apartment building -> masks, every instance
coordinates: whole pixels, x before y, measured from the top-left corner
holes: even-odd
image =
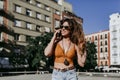
[[[99,68],[109,67],[110,65],[110,34],[109,30],[104,30],[106,31],[101,31],[99,32],[86,35],[85,37],[87,41],[94,42],[96,46],[97,54],[96,52],[97,58],[97,64]]]
[[[26,42],[28,41],[29,37],[35,37],[41,35],[41,33],[45,32],[49,32],[54,31],[55,28],[59,26],[59,22],[63,17],[67,16],[67,18],[71,16],[77,19],[79,23],[82,23],[83,21],[83,19],[79,17],[72,13],[72,5],[68,3],[63,0],[30,0],[2,0],[0,1],[1,5],[1,14],[3,14],[5,14],[2,12],[6,12],[7,14],[7,16],[6,17],[10,16],[11,18],[10,19],[4,17],[1,15],[0,18],[0,23],[5,25],[9,25],[9,27],[14,33],[14,35],[9,35],[8,33],[4,33],[4,35],[0,35],[3,40],[7,40],[14,41],[17,43],[15,44],[23,45],[27,45]],[[0,31],[3,33],[3,30]],[[11,19],[13,20],[10,20]]]
[[[110,54],[111,58],[110,56],[111,61],[110,65],[111,63],[111,66],[118,67],[120,67],[120,14],[118,13],[114,13],[110,15],[109,25],[110,33],[110,41],[111,47],[110,45],[110,50],[111,56]]]
[[[26,45],[26,41],[27,41],[29,37],[33,37],[41,35],[42,32],[48,32],[52,31],[54,26],[53,22],[56,18],[60,20],[60,14],[61,6],[56,3],[56,2],[48,0],[16,0],[18,1],[14,0],[5,0],[5,6],[7,6],[7,10],[12,12],[11,13],[14,15],[14,23],[12,22],[8,22],[8,25],[12,27],[14,31],[15,34],[14,37],[11,37],[11,40],[15,40],[17,43],[18,44],[22,45]],[[50,4],[52,5],[49,5]]]
[[[41,35],[41,33],[46,32],[54,31],[54,28],[59,26],[59,21],[61,20],[62,12],[65,10],[72,12],[72,5],[66,2],[63,1],[65,0],[58,0],[58,2],[54,0],[2,0],[3,5],[1,5],[1,8],[3,8],[3,10],[7,12],[8,12],[9,10],[10,14],[14,15],[14,21],[11,21],[7,19],[6,20],[1,18],[2,21],[0,22],[4,22],[4,24],[8,25],[13,29],[15,34],[14,36],[10,36],[9,34],[6,34],[6,36],[1,36],[5,39],[10,39],[11,41],[13,40],[17,42],[17,44],[24,45],[26,45],[26,41],[27,41],[29,37],[33,37]]]

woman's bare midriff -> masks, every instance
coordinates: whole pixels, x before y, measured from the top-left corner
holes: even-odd
[[[55,62],[54,65],[55,68],[65,69],[63,68],[73,67],[74,65],[73,64],[69,64],[69,66],[67,66],[63,63],[59,63]]]

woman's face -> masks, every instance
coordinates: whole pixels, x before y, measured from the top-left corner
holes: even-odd
[[[63,37],[71,36],[70,35],[70,27],[68,23],[69,22],[64,22],[62,26],[61,24],[61,33]]]

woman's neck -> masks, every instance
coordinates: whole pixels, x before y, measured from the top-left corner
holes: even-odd
[[[70,41],[70,38],[68,37],[63,37],[63,40],[66,41]]]

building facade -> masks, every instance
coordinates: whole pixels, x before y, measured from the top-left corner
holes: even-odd
[[[104,30],[106,31],[103,31],[91,34],[86,35],[85,37],[87,41],[94,42],[96,46],[97,54],[96,52],[97,58],[97,66],[100,68],[109,67],[110,65],[110,35],[109,30]]]
[[[12,22],[8,20],[9,21],[4,21],[5,23],[13,28],[15,34],[14,36],[10,36],[9,38],[10,40],[14,40],[18,43],[16,44],[25,45],[26,45],[26,43],[29,37],[35,37],[41,35],[41,33],[45,31],[45,32],[49,32],[53,30],[54,25],[53,21],[56,19],[60,19],[61,6],[56,3],[56,2],[48,0],[19,0],[15,1],[17,0],[4,0],[4,7],[6,7],[6,10],[10,11],[14,16],[14,22]],[[49,5],[50,4],[52,5]]]
[[[120,14],[119,13],[115,13],[111,15],[110,16],[109,24],[110,34],[111,34],[110,37],[110,41],[111,47],[110,45],[110,50],[111,56],[110,54],[111,58],[110,56],[111,60],[111,66],[113,66],[120,67],[120,44],[119,46],[120,42]]]
[[[73,15],[72,10],[72,5],[68,3],[63,0],[57,0],[59,1],[53,0],[21,0],[2,0],[0,1],[1,7],[1,13],[3,14],[2,10],[9,14],[8,16],[13,17],[14,20],[11,20],[6,18],[2,16],[0,16],[0,23],[5,25],[9,25],[9,28],[14,31],[14,35],[10,35],[6,33],[4,33],[4,35],[1,33],[0,37],[5,40],[9,40],[14,41],[18,44],[21,45],[27,45],[26,42],[28,41],[29,37],[35,37],[41,35],[41,33],[46,32],[53,32],[55,28],[59,26],[59,22],[63,17],[68,16],[70,19],[70,16],[75,17],[76,17],[79,22],[82,23],[82,18],[80,18],[75,15]],[[67,15],[66,13],[66,10],[67,11]],[[70,14],[68,14],[68,13],[72,13]]]

